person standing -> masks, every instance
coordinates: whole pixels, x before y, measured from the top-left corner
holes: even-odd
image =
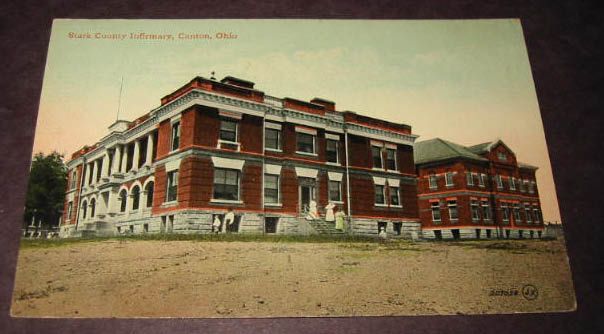
[[[335,214],[335,228],[338,230],[344,230],[344,224],[345,214],[343,210],[343,209],[336,208],[338,209],[336,213]]]
[[[218,234],[221,230],[222,221],[220,219],[219,215],[214,215],[214,220],[212,226],[212,232],[216,234]]]
[[[225,216],[224,221],[225,226],[224,230],[226,230],[224,232],[228,231],[230,232],[232,228],[232,224],[234,224],[235,220],[235,216],[232,208],[229,208],[228,211]]]

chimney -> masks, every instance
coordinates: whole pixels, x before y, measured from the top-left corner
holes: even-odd
[[[335,102],[328,100],[320,98],[315,97],[309,102],[316,104],[324,106],[325,110],[328,111],[335,111]]]

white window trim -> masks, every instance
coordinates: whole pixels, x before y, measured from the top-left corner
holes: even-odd
[[[392,189],[390,188],[396,188],[397,190],[397,197],[400,204],[396,205],[390,203],[392,198],[390,193],[389,199],[390,207],[398,208],[402,208],[401,196],[401,190],[399,185],[393,186],[395,185],[390,184],[391,179],[388,180],[389,184],[389,193]],[[396,181],[398,181],[397,179]]]
[[[336,139],[326,138],[326,142],[325,146],[326,152],[326,160],[327,160],[327,142],[330,141],[335,141],[336,143],[336,160],[338,161],[334,162],[326,161],[326,165],[327,164],[336,165],[341,165],[340,158],[340,144],[339,139]]]
[[[182,129],[182,125],[180,116],[180,114],[178,118],[171,119],[170,124],[170,152],[174,152],[179,150],[181,141]],[[180,123],[178,125],[178,129],[179,147],[175,148],[174,147],[174,126],[176,123]],[[129,144],[129,143],[125,145],[126,150]],[[134,160],[133,163],[134,165]]]
[[[436,202],[431,202],[430,204],[430,207],[432,219],[433,222],[442,222],[442,214],[441,210],[440,201]],[[438,209],[440,217],[440,219],[435,219],[434,216],[434,209]],[[435,204],[436,203],[436,206]]]
[[[453,178],[455,174],[454,172],[446,172],[445,175],[445,186],[448,187],[452,187],[454,186],[454,182]],[[449,183],[448,175],[451,175],[451,183]]]
[[[376,167],[374,166],[373,155],[373,151],[371,155],[372,169],[378,171],[385,171],[385,167],[383,154],[382,153],[383,143],[379,143],[381,144],[379,145],[374,144],[374,141],[372,141],[371,148],[375,147],[379,148],[380,152],[380,156],[381,166],[383,167]]]
[[[295,132],[303,133],[311,135],[315,137],[317,136],[317,130],[315,129],[305,127],[301,126],[295,126]]]
[[[219,129],[218,144],[218,148],[221,148],[221,144],[234,145],[238,146],[237,147],[238,152],[239,151],[240,145],[240,125],[238,121],[233,121],[236,120],[241,120],[239,119],[233,118],[227,119],[230,117],[226,117],[228,122],[229,121],[236,124],[235,125],[235,141],[225,140],[220,138],[220,133],[222,130],[221,128],[223,119],[219,119],[221,123]]]
[[[214,203],[231,204],[243,204],[243,201],[241,200],[232,200],[218,199],[212,198],[210,201],[210,203]],[[240,190],[239,188],[238,191]],[[238,195],[239,197],[239,194]]]
[[[382,177],[380,177],[372,176],[374,185],[380,185],[385,186],[386,184],[386,178]]]
[[[334,140],[339,142],[341,138],[340,139],[340,135],[336,134],[326,133],[325,136],[326,139],[330,140]]]
[[[428,184],[430,189],[438,189],[438,176],[435,174],[429,174],[428,177]],[[435,181],[434,184],[433,186],[431,182],[432,181],[430,181],[433,176]]]
[[[266,147],[266,141],[265,139],[264,148],[265,151],[276,152],[283,152],[282,147],[282,128],[281,124],[274,123],[270,122],[265,122],[265,129],[268,129],[275,130],[279,131],[279,144],[280,148],[276,148],[278,149]],[[265,134],[266,136],[266,132],[265,130]]]
[[[214,178],[212,181],[212,197],[210,201],[212,203],[238,204],[243,204],[243,200],[241,198],[241,186],[242,174],[243,174],[241,169],[238,169],[239,173],[237,183],[237,200],[233,200],[219,199],[214,198],[214,190],[215,185]],[[222,167],[218,167],[214,164],[214,173],[216,169],[229,169],[234,170],[237,168]],[[218,158],[221,159],[236,161],[240,161],[234,159]],[[213,159],[218,157],[212,157]],[[242,163],[241,168],[243,165]]]
[[[236,159],[224,158],[220,157],[212,156],[212,160],[214,167],[214,168],[227,169],[235,169],[241,171],[245,163],[245,160]]]
[[[488,182],[487,177],[486,179],[486,174],[482,173],[480,173],[479,175],[478,173],[479,179],[479,187],[485,187],[487,182]]]
[[[163,205],[171,204],[173,203],[177,203],[178,201],[178,185],[179,187],[178,179],[179,175],[177,175],[175,179],[177,190],[175,199],[167,201],[168,196],[169,194],[169,190],[170,186],[169,181],[168,174],[175,171],[179,174],[177,169],[173,169],[175,170],[166,171],[166,194],[165,196]],[[129,198],[130,196],[129,191],[127,194]]]
[[[449,219],[452,221],[458,221],[459,219],[459,211],[458,202],[455,198],[455,200],[447,200],[447,206],[449,215]],[[451,207],[455,207],[457,212],[457,218],[452,218],[451,215]],[[455,205],[451,204],[451,202],[455,202]]]
[[[342,182],[343,177],[343,173],[332,172],[328,172],[328,177],[329,181],[335,181]]]
[[[266,206],[281,207],[282,205],[282,201],[280,173],[281,166],[277,165],[269,165],[275,167],[279,167],[279,173],[270,173],[266,171],[265,170],[265,174],[271,175],[273,176],[277,176],[277,202],[268,202],[264,201],[264,205]],[[265,189],[267,184],[263,184],[263,189]]]
[[[241,120],[243,115],[242,113],[236,111],[232,111],[223,109],[219,109],[219,117],[229,118],[232,119],[237,120]]]
[[[496,176],[496,180],[497,188],[499,189],[503,189],[503,179],[501,175],[497,174]]]
[[[316,179],[318,174],[318,169],[314,169],[301,167],[295,167],[295,170],[298,177],[304,177]]]
[[[376,176],[375,178],[374,176],[374,192],[375,190],[375,186],[382,186],[382,194],[384,199],[384,203],[375,203],[375,195],[374,198],[374,206],[379,207],[388,207],[386,196],[386,189],[385,180],[384,178],[380,178],[384,180],[384,183],[382,184],[375,183]],[[380,179],[379,177],[378,179]]]
[[[467,173],[466,171],[466,185],[474,186],[473,174],[472,173],[468,171]]]
[[[313,153],[307,152],[298,151],[298,142],[297,133],[296,136],[296,154],[312,156],[318,156],[317,147],[317,139],[316,130],[312,130],[316,133],[314,134],[303,131],[298,131],[296,128],[296,132],[311,135],[313,140]]]
[[[343,204],[342,184],[341,178],[340,176],[340,180],[333,179],[329,179],[328,182],[328,200],[330,203]],[[331,182],[338,182],[339,190],[339,200],[333,200],[330,198],[330,194],[329,183]]]
[[[269,164],[265,164],[265,169],[264,173],[266,174],[275,175],[280,175],[281,173],[282,166],[280,165]]]
[[[470,209],[471,220],[474,221],[479,221],[480,219],[480,205],[479,201],[475,200],[471,200],[470,203]],[[475,218],[473,212],[474,214],[474,209],[475,207],[477,211],[478,209],[478,217]]]

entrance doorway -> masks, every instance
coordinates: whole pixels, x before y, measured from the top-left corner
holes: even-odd
[[[300,178],[299,180],[300,212],[307,213],[309,209],[311,200],[316,202],[315,185],[315,180],[308,178]]]

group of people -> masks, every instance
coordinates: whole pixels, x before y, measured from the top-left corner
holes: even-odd
[[[344,226],[346,214],[343,209],[338,208],[335,204],[330,202],[325,208],[326,212],[325,217],[325,222],[335,222],[335,229],[342,231],[346,228]],[[319,218],[318,210],[316,201],[311,200],[309,204],[309,209],[306,218],[308,220],[313,220]]]
[[[229,229],[235,222],[235,215],[232,208],[229,208],[228,212],[226,213],[224,217],[224,221],[220,220],[220,215],[215,215],[214,218],[212,225],[212,232],[216,234],[221,233],[226,233]]]

